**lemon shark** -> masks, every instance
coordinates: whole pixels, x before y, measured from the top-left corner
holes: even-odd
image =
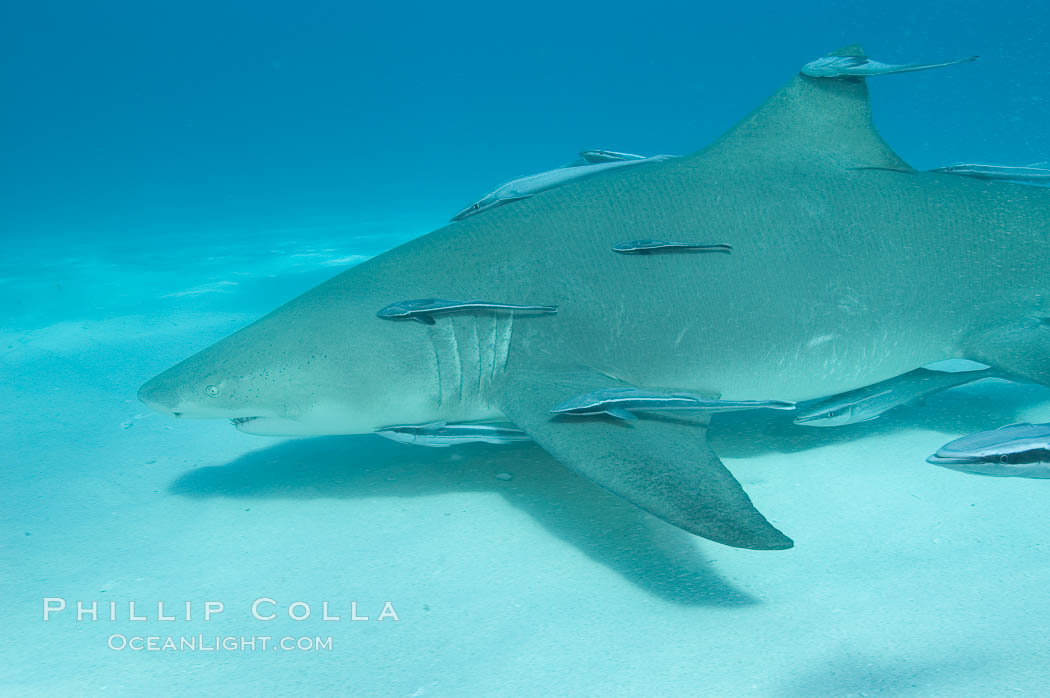
[[[799,74],[716,142],[693,155],[609,171],[443,227],[349,269],[145,383],[138,394],[150,408],[185,418],[228,418],[243,432],[268,435],[368,434],[386,425],[497,420],[511,423],[569,468],[685,531],[726,545],[754,549],[789,549],[794,543],[762,515],[707,443],[709,420],[702,415],[643,419],[626,424],[600,418],[570,420],[552,416],[551,408],[573,396],[603,388],[645,385],[715,395],[728,400],[806,400],[860,388],[942,359],[965,356],[1048,384],[1050,371],[1050,190],[914,170],[889,148],[873,127],[865,78],[815,78]],[[558,314],[526,317],[484,312],[443,316],[432,325],[377,319],[376,311],[399,300],[438,296],[557,306]],[[734,248],[731,255],[623,256],[609,248],[640,235],[724,240]],[[862,55],[855,47],[837,54]]]

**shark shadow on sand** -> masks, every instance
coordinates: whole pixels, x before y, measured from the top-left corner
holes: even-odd
[[[758,601],[722,578],[709,564],[710,544],[661,521],[572,472],[534,445],[494,446],[480,444],[451,449],[428,449],[401,445],[372,436],[334,436],[284,441],[275,446],[246,454],[226,465],[202,467],[184,473],[171,484],[169,492],[186,497],[277,498],[300,499],[325,498],[421,497],[457,491],[498,493],[511,505],[528,514],[551,533],[644,590],[667,601],[684,605],[732,607],[752,605]],[[514,475],[511,481],[499,480],[495,475],[505,472]]]
[[[772,694],[777,698],[807,698],[818,695],[850,696],[881,695],[949,695],[956,692],[986,671],[991,660],[988,656],[965,649],[959,651],[958,656],[919,657],[909,656],[890,657],[880,656],[867,656],[861,652],[846,653],[829,659],[819,668],[793,677],[788,683]]]

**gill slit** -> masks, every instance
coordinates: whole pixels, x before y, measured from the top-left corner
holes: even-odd
[[[434,336],[435,327],[429,328],[431,345],[434,355],[437,377],[438,398],[437,402],[439,407],[443,406],[444,402],[444,398],[442,382],[442,375],[440,354],[437,343]]]
[[[459,344],[456,333],[454,319],[450,319],[448,325],[449,331],[451,338],[451,352],[458,376],[458,398],[461,405],[463,401],[463,365]]]
[[[478,329],[478,323],[480,318],[475,318],[473,324],[473,330],[475,350],[477,355],[477,370],[476,397],[479,402],[482,394],[482,378],[483,374],[482,367],[482,359],[483,355],[480,335]]]
[[[505,316],[507,319],[503,335],[500,340],[494,348],[493,375],[495,372],[497,363],[500,364],[500,371],[505,373],[509,359],[509,351],[510,345],[513,335],[513,329],[514,313],[509,313]]]

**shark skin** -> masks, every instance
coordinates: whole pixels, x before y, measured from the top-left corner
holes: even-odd
[[[155,410],[187,418],[235,418],[239,430],[262,435],[368,434],[385,425],[494,420],[511,422],[571,469],[688,532],[729,545],[755,549],[789,549],[793,542],[765,519],[706,444],[707,418],[572,421],[551,419],[550,408],[575,395],[607,387],[639,386],[712,394],[728,400],[809,400],[870,385],[941,359],[965,357],[1050,384],[1050,268],[1050,190],[914,170],[889,149],[873,128],[865,78],[820,79],[799,75],[716,142],[695,154],[574,182],[441,228],[346,271],[154,378],[140,389],[140,398]],[[431,296],[559,306],[558,315],[525,317],[479,313],[440,317],[434,325],[386,322],[375,312],[398,299]],[[733,255],[624,256],[610,253],[610,247],[641,232],[722,240],[733,246]],[[836,54],[861,53],[855,46]]]

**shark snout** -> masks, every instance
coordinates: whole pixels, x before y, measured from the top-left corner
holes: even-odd
[[[176,417],[181,415],[177,409],[178,400],[177,391],[166,381],[162,380],[164,376],[158,376],[144,383],[139,389],[137,395],[139,400],[152,410],[165,414],[169,414]]]
[[[140,401],[154,411],[172,416],[193,419],[226,419],[255,417],[268,415],[270,411],[262,410],[250,405],[242,404],[225,399],[222,381],[197,385],[200,381],[188,381],[176,372],[168,371],[153,378],[141,386],[137,394]]]

